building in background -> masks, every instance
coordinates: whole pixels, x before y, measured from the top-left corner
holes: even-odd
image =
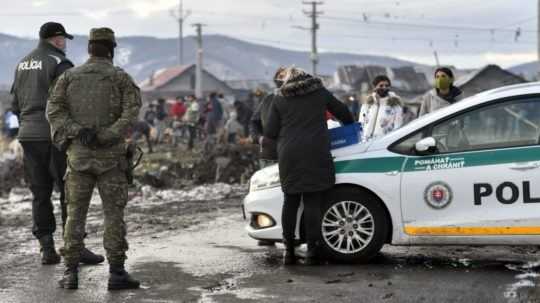
[[[189,65],[177,66],[163,69],[156,72],[149,78],[140,83],[141,90],[145,101],[152,100],[159,98],[169,99],[173,99],[178,96],[186,96],[194,93],[195,89],[196,69],[194,64]],[[207,71],[203,69],[203,95],[207,96],[212,92],[222,93],[226,96],[234,96],[234,90],[226,83]]]
[[[503,86],[528,82],[525,79],[507,70],[503,69],[497,65],[488,65],[459,78],[455,81],[454,85],[463,91],[463,98],[468,97],[487,90]]]

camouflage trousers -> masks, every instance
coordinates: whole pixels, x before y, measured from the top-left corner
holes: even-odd
[[[85,233],[86,220],[90,202],[94,187],[97,186],[102,202],[102,206],[104,214],[104,238],[103,242],[109,264],[124,264],[125,259],[127,258],[125,253],[128,249],[128,244],[126,238],[126,226],[124,220],[124,209],[126,205],[128,197],[128,186],[125,173],[120,168],[116,167],[101,173],[97,173],[91,169],[83,171],[75,171],[70,169],[66,176],[65,185],[67,209],[68,214],[64,236],[65,246],[64,260],[67,266],[74,265],[78,265],[80,258],[80,253],[84,246],[83,240]]]

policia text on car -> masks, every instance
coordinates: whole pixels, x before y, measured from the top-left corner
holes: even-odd
[[[498,201],[503,204],[512,204],[518,201],[520,197],[520,193],[519,186],[511,182],[504,182],[495,187],[495,196]],[[494,193],[494,188],[492,184],[486,183],[478,183],[473,185],[474,189],[474,205],[482,205],[482,198],[489,197]],[[530,181],[523,181],[522,184],[523,199],[523,203],[540,203],[540,197],[531,197],[531,188]],[[507,192],[510,192],[510,195],[506,195]]]

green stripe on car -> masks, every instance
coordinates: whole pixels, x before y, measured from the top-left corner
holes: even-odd
[[[340,161],[335,162],[336,173],[376,173],[392,171],[396,170],[400,171],[404,161],[406,157],[382,157],[380,158],[376,158],[356,159],[352,160]]]
[[[484,151],[458,153],[435,156],[416,156],[406,157],[402,156],[356,159],[335,162],[336,173],[376,173],[394,171],[402,171],[407,172],[448,169],[454,169],[468,167],[482,166],[521,162],[540,161],[540,146],[533,147],[515,148]]]

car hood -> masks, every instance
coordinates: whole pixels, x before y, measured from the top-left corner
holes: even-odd
[[[372,141],[360,143],[344,147],[331,150],[332,156],[335,158],[339,158],[349,156],[355,154],[363,153],[367,151],[369,147],[375,140]]]

